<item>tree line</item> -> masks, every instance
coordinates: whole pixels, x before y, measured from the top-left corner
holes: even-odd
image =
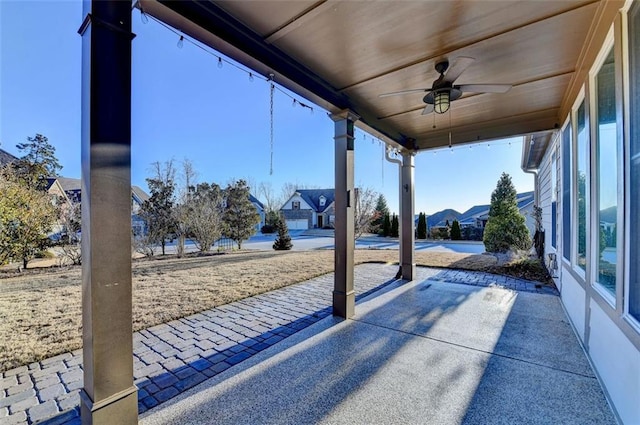
[[[163,163],[157,162],[152,163],[152,176],[146,179],[150,192],[150,198],[144,201],[138,214],[144,223],[143,230],[133,233],[133,242],[135,250],[151,257],[154,253],[153,247],[159,245],[164,256],[167,242],[176,239],[176,250],[179,257],[184,255],[186,238],[191,239],[200,252],[207,252],[222,237],[232,239],[240,250],[243,242],[255,233],[256,226],[261,220],[258,211],[250,199],[250,188],[245,180],[241,179],[231,182],[224,188],[215,183],[195,183],[197,174],[190,160],[183,161],[180,171],[180,185],[177,177],[178,169],[173,159]]]

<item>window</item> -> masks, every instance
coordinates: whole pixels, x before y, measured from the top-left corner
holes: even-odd
[[[292,209],[295,210],[299,210],[300,208],[300,201],[292,201]]]
[[[640,321],[640,262],[636,260],[640,257],[640,2],[636,2],[629,12],[629,34],[629,97],[630,137],[629,144],[630,150],[629,155],[630,159],[629,204],[630,213],[628,218],[630,241],[630,269],[628,306],[629,314]]]
[[[587,240],[586,236],[589,210],[587,188],[588,168],[588,134],[589,130],[586,118],[586,109],[584,99],[576,111],[576,171],[574,179],[577,195],[576,203],[577,217],[577,227],[575,235],[575,244],[577,248],[576,265],[583,270],[586,270],[586,260]]]
[[[554,249],[557,248],[557,241],[556,243],[557,235],[557,168],[556,147],[554,146],[552,150],[551,161],[551,229],[551,244]]]
[[[319,201],[319,206],[321,206],[321,207],[325,206],[326,200],[327,199],[323,196],[320,196]]]
[[[620,256],[617,248],[618,234],[622,227],[618,222],[618,157],[623,154],[619,151],[619,143],[616,119],[616,84],[614,51],[612,46],[595,77],[595,109],[594,113],[596,126],[596,196],[593,202],[597,203],[595,222],[596,240],[598,259],[595,263],[596,269],[596,281],[604,288],[615,297],[616,291],[616,284],[619,279],[617,272],[617,263]]]
[[[567,261],[571,261],[571,137],[571,122],[569,122],[563,131],[562,136],[562,217],[562,246],[563,256]]]

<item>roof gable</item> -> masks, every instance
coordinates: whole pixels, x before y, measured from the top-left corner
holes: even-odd
[[[296,191],[311,207],[311,208],[317,212],[322,212],[327,208],[334,202],[335,198],[335,189],[299,189]],[[322,197],[324,197],[325,201],[324,205],[321,206],[320,199]]]

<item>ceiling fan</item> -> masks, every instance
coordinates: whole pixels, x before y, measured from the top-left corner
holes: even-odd
[[[440,75],[433,83],[431,88],[413,89],[383,94],[379,95],[380,98],[413,93],[423,92],[427,93],[422,100],[427,104],[422,113],[424,115],[434,112],[442,114],[448,111],[451,102],[461,97],[463,93],[505,93],[513,86],[509,84],[472,84],[454,85],[455,80],[459,77],[466,68],[472,64],[475,59],[470,57],[458,57],[449,69],[449,61],[445,59],[435,64],[435,69]]]

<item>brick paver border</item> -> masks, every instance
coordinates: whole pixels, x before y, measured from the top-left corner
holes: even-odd
[[[134,333],[134,382],[138,387],[139,413],[143,412],[206,380],[331,314],[333,272],[304,282],[227,304],[196,314]],[[0,424],[79,424],[79,391],[83,384],[82,351],[77,350],[1,373],[0,383]],[[418,267],[418,278],[483,286],[498,286],[515,290],[558,295],[557,289],[524,280],[481,272]],[[363,264],[355,268],[356,301],[372,294],[394,282],[397,266],[382,264]]]

